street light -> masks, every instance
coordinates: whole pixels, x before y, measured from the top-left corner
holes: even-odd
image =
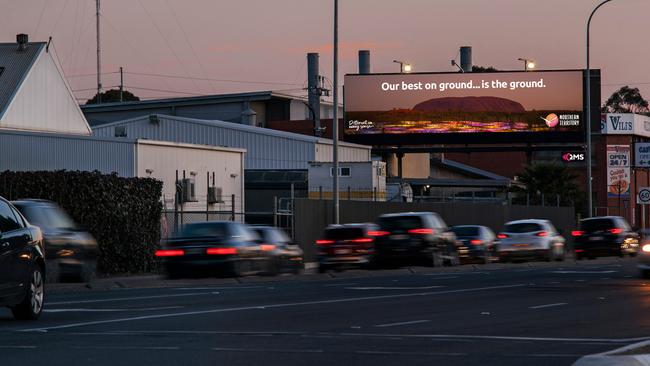
[[[586,36],[586,83],[586,96],[587,106],[586,131],[587,145],[586,149],[587,161],[587,175],[588,197],[588,213],[587,217],[592,217],[593,213],[593,196],[592,177],[591,132],[591,94],[590,90],[591,86],[590,79],[591,81],[590,62],[590,25],[592,18],[598,9],[605,4],[612,0],[605,0],[595,7],[588,18]]]
[[[518,58],[519,61],[523,61],[524,63],[524,70],[527,71],[532,70],[536,67],[536,63],[532,60],[523,58]]]
[[[333,48],[333,121],[332,125],[333,153],[333,166],[334,170],[333,175],[333,224],[339,224],[339,170],[338,143],[338,69],[338,0],[334,0]]]
[[[400,73],[410,73],[412,70],[412,65],[404,61],[397,60],[393,60],[394,63],[398,63],[400,66]]]

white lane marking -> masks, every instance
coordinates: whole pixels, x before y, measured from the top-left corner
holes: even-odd
[[[546,304],[542,305],[534,306],[529,307],[529,309],[538,309],[554,307],[560,306],[567,305],[567,303],[553,303],[551,304]]]
[[[325,287],[329,287],[346,286],[351,286],[358,285],[358,283],[339,283],[337,284],[327,284],[322,286]]]
[[[454,272],[453,275],[465,275],[484,274],[490,274],[490,272]],[[428,276],[447,276],[453,273],[428,273],[423,275]]]
[[[180,347],[150,347],[144,346],[140,347],[136,346],[71,346],[70,349],[89,350],[100,350],[104,349],[115,350],[180,350]]]
[[[430,322],[430,320],[416,320],[412,321],[400,322],[395,323],[391,323],[375,325],[375,327],[389,327],[398,326],[415,324],[424,323]]]
[[[82,304],[93,303],[98,303],[120,301],[142,300],[147,299],[174,298],[174,297],[201,296],[219,294],[212,292],[198,292],[196,293],[187,293],[179,294],[161,295],[143,296],[133,297],[111,298],[104,299],[86,300],[77,300],[53,302],[47,302],[47,306],[62,305]]]
[[[113,312],[144,311],[166,310],[183,308],[183,306],[170,306],[166,307],[162,307],[142,308],[129,308],[113,309],[107,308],[109,309],[103,308],[99,309],[83,308],[59,309],[44,309],[43,312],[51,313],[68,312]]]
[[[437,285],[436,286],[432,286],[412,287],[387,287],[379,286],[357,287],[347,287],[344,289],[357,290],[424,290],[438,288],[442,288],[446,286]]]
[[[497,340],[531,341],[567,342],[597,342],[620,343],[625,343],[650,340],[650,337],[620,338],[565,338],[543,337],[502,336],[476,335],[460,335],[438,334],[397,334],[367,333],[338,333],[339,335],[344,336],[371,337],[378,337],[382,338],[391,337],[418,338],[428,338],[434,340],[438,338],[455,339]]]
[[[402,298],[420,296],[431,296],[455,293],[461,293],[491,290],[508,289],[528,286],[525,284],[493,286],[440,291],[411,293],[403,294],[384,295],[361,297],[344,298],[340,299],[308,301],[301,302],[264,305],[261,307],[268,308],[280,308],[312,305],[342,303],[360,301],[376,300]],[[186,312],[162,314],[133,317],[94,321],[65,324],[56,326],[24,329],[19,331],[28,332],[32,331],[41,332],[50,330],[61,329],[92,325],[136,321],[141,320],[198,315],[229,312],[255,310],[260,308],[260,306],[246,306],[244,307],[226,308]]]
[[[466,356],[468,353],[456,353],[434,352],[408,352],[386,351],[381,351],[362,350],[354,352],[358,354],[381,355],[389,355],[410,356],[408,355],[417,356]]]
[[[36,346],[29,346],[17,345],[13,346],[9,345],[0,345],[0,349],[35,349],[38,347]]]
[[[576,271],[562,270],[559,270],[555,271],[551,271],[548,273],[559,274],[599,274],[616,273],[620,271],[617,271],[613,270],[595,271]]]
[[[514,357],[539,357],[543,358],[556,357],[556,358],[561,357],[571,357],[569,358],[581,357],[585,355],[583,354],[506,354],[503,356]]]
[[[232,285],[234,286],[224,287],[225,286],[217,287],[218,286],[212,287],[208,286],[204,287],[189,287],[171,288],[171,290],[183,291],[184,290],[191,290],[195,291],[202,290],[221,290],[242,289],[254,289],[267,288],[267,286],[242,286]]]
[[[213,351],[232,352],[248,352],[281,353],[322,353],[325,352],[321,349],[279,349],[271,348],[267,349],[247,348],[225,348],[212,348]]]

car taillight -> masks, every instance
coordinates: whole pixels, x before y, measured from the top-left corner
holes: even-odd
[[[360,238],[351,240],[353,243],[368,243],[373,242],[373,239],[371,238]]]
[[[642,250],[643,252],[650,253],[650,244],[645,244],[644,246],[643,244]]]
[[[334,243],[334,241],[332,240],[317,240],[316,243],[318,245],[329,245]]]
[[[434,230],[429,228],[421,228],[419,229],[414,229],[408,230],[408,233],[413,234],[421,234],[419,235],[433,234],[434,232]]]
[[[276,247],[275,245],[269,244],[261,244],[260,247],[262,251],[273,251]]]
[[[206,250],[206,254],[211,255],[232,255],[237,254],[237,249],[235,248],[209,248]]]
[[[478,245],[482,244],[482,241],[477,239],[472,239],[474,240],[470,240],[470,243],[473,245]]]
[[[498,239],[504,239],[508,238],[508,235],[501,233],[500,232],[497,236]]]
[[[156,250],[155,255],[157,257],[165,257],[182,256],[185,254],[184,250]]]
[[[368,235],[370,236],[374,236],[376,237],[390,235],[390,232],[386,231],[368,231]]]
[[[586,233],[584,232],[585,231],[575,230],[571,232],[571,235],[575,237],[578,237],[583,235]]]
[[[537,233],[536,236],[543,237],[544,237],[548,236],[548,232],[544,231]]]
[[[581,253],[585,251],[582,249],[575,249],[574,252],[577,253]]]
[[[619,234],[623,232],[624,231],[620,228],[611,228],[613,229],[609,229],[608,231],[613,234]]]

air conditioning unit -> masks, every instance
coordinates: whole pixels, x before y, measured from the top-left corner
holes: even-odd
[[[208,204],[211,204],[224,203],[222,196],[222,188],[220,187],[210,186],[212,187],[208,187],[208,191],[207,198]]]
[[[195,188],[195,182],[193,178],[186,178],[181,180],[181,184],[182,190],[181,194],[182,202],[197,202]]]

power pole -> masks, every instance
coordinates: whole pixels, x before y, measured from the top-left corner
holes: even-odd
[[[334,0],[334,33],[333,56],[333,126],[333,164],[334,168],[333,177],[333,214],[334,224],[339,224],[339,176],[338,145],[338,64],[338,0]]]
[[[123,67],[120,66],[120,71],[119,69],[120,75],[120,102],[123,102],[123,91],[124,87],[123,80]]]
[[[96,34],[97,40],[96,38],[97,50],[97,103],[101,103],[101,93],[102,89],[101,74],[101,56],[100,33],[100,0],[96,0]]]

